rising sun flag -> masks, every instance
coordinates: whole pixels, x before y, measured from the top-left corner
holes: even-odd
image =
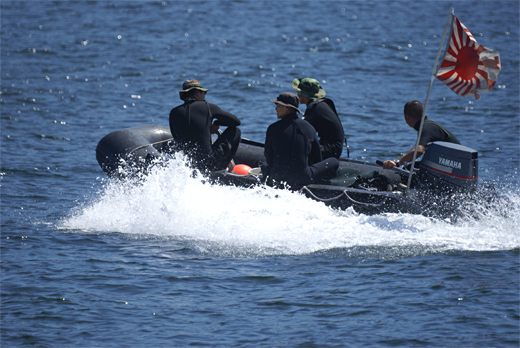
[[[447,44],[443,60],[436,75],[437,79],[443,82],[458,95],[465,96],[469,96],[474,95],[476,100],[480,98],[479,93],[484,93],[490,91],[495,86],[501,69],[500,56],[498,52],[478,44],[474,37],[464,25],[460,21],[457,17],[453,15],[453,21],[450,39]]]
[[[415,162],[425,118],[430,94],[433,82],[435,78],[439,79],[457,94],[463,96],[469,96],[474,95],[477,101],[480,97],[477,93],[484,93],[490,91],[496,84],[501,67],[500,57],[498,52],[478,44],[473,36],[454,14],[454,9],[451,8],[437,56],[430,79],[430,84],[423,109],[423,113],[419,129],[407,184],[405,195],[411,185]],[[448,28],[452,19],[450,39],[447,44],[442,62],[437,70],[437,66]]]

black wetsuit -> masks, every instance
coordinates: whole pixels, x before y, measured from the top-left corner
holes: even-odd
[[[442,141],[460,144],[459,140],[449,131],[441,125],[435,122],[425,118],[425,122],[423,128],[419,144],[426,148],[429,143],[436,141]],[[414,126],[415,131],[419,131],[421,121],[419,119]]]
[[[240,129],[236,127],[240,124],[240,120],[234,115],[221,109],[217,105],[203,101],[197,101],[194,99],[189,99],[183,104],[171,110],[169,118],[170,129],[175,141],[176,150],[181,150],[191,157],[193,161],[192,165],[199,169],[220,170],[225,169],[235,154],[239,145],[241,134]],[[214,119],[216,119],[215,125],[223,126],[227,126],[227,128],[212,145],[211,136],[211,126]]]
[[[334,157],[339,158],[342,152],[344,139],[344,130],[338,115],[333,101],[327,98],[322,98],[313,100],[309,103],[303,117],[307,121],[315,128],[318,134],[323,158]]]
[[[315,129],[306,121],[298,118],[296,114],[285,115],[284,118],[270,125],[267,130],[266,135],[264,154],[267,162],[262,165],[262,173],[267,179],[267,183],[271,185],[282,186],[284,182],[290,187],[294,189],[298,189],[307,184],[332,177],[340,164],[336,158],[329,158],[322,161],[318,138],[317,138]]]

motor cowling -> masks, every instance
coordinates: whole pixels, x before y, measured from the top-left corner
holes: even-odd
[[[472,191],[477,187],[478,179],[478,151],[459,144],[438,141],[431,143],[427,148],[420,163],[420,167],[423,177],[429,182],[442,189],[453,189],[465,191]]]

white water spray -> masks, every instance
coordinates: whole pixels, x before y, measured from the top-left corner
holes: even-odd
[[[117,232],[142,238],[158,238],[188,240],[200,249],[227,250],[233,250],[241,255],[301,254],[351,248],[407,249],[406,254],[441,252],[448,250],[482,251],[487,250],[508,250],[520,247],[519,221],[520,197],[517,191],[509,194],[508,216],[500,215],[501,209],[486,208],[479,219],[462,219],[454,222],[407,214],[386,214],[371,216],[358,214],[352,210],[342,211],[330,209],[322,203],[310,200],[301,194],[262,186],[250,189],[208,184],[201,176],[193,177],[183,158],[177,157],[172,159],[164,166],[157,166],[138,183],[108,181],[95,201],[81,207],[61,224],[60,229],[79,231],[83,233],[110,233]]]

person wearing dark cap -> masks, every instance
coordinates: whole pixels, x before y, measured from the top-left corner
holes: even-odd
[[[262,173],[268,185],[279,186],[287,186],[292,189],[299,189],[307,184],[319,182],[333,177],[339,165],[338,159],[334,158],[322,159],[319,143],[315,130],[310,123],[302,119],[298,118],[297,114],[302,112],[298,109],[299,103],[298,97],[291,93],[281,93],[276,100],[270,100],[275,103],[277,116],[280,120],[270,125],[267,130],[264,153],[266,162],[261,165]]]
[[[425,119],[417,151],[417,158],[421,156],[424,152],[429,143],[436,141],[442,141],[460,144],[459,140],[448,130],[439,124],[426,118]],[[419,101],[411,100],[406,103],[404,109],[404,115],[405,121],[409,127],[414,128],[417,132],[419,131],[423,112],[423,105]],[[383,169],[389,169],[393,167],[402,165],[413,160],[413,156],[416,148],[414,147],[404,155],[393,161],[391,160],[387,160],[383,162]]]
[[[344,130],[336,110],[334,103],[331,99],[324,98],[326,93],[317,80],[310,78],[303,78],[299,79],[295,78],[292,83],[292,87],[298,93],[299,101],[307,106],[303,118],[311,124],[316,130],[318,134],[323,158],[332,157],[339,158],[342,152],[344,139]]]
[[[238,148],[241,139],[240,121],[235,115],[223,110],[216,105],[205,101],[205,96],[208,90],[201,85],[198,80],[188,80],[183,83],[183,88],[179,93],[180,98],[184,103],[172,109],[169,116],[170,129],[175,142],[175,150],[182,150],[191,158],[193,166],[200,170],[221,170],[227,168]],[[227,126],[226,130],[219,135],[216,141],[212,143],[211,134],[217,134],[221,126]]]

